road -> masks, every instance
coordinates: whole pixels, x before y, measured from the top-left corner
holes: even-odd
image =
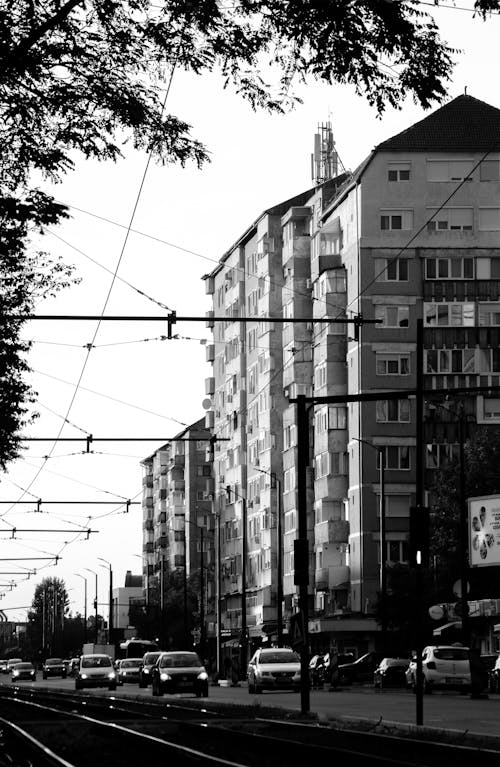
[[[341,718],[368,719],[378,723],[396,722],[406,724],[415,724],[415,695],[404,690],[375,690],[369,687],[361,687],[332,692],[325,690],[311,691],[311,711],[324,718]],[[436,692],[424,698],[424,726],[500,736],[500,695],[491,695],[486,699],[475,699],[452,692],[440,693]],[[239,687],[209,687],[209,696],[212,700],[243,705],[254,704],[280,707],[300,711],[300,697],[297,693],[281,692],[266,692],[260,695],[249,695],[246,684]],[[39,680],[35,683],[19,683],[25,685],[74,690],[74,679],[59,679]],[[151,697],[151,688],[141,689],[136,684],[125,684],[115,692],[99,691],[107,695],[129,695]],[[0,683],[9,683],[10,677],[0,677]],[[164,696],[166,702],[170,696]]]

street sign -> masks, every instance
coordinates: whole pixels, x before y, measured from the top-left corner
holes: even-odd
[[[304,616],[302,610],[290,616],[290,624],[289,631],[290,641],[293,649],[298,649],[304,646],[305,640],[305,633]]]

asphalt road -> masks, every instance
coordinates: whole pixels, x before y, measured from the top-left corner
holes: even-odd
[[[375,690],[369,687],[352,687],[333,692],[327,690],[311,691],[311,711],[326,718],[369,719],[375,723],[394,722],[415,725],[416,717],[415,695],[405,690]],[[500,695],[491,694],[487,699],[475,699],[452,692],[435,693],[424,697],[424,725],[436,728],[480,733],[500,736]],[[239,687],[209,687],[209,697],[213,700],[238,704],[254,703],[300,711],[300,694],[286,692],[265,692],[260,695],[249,695],[246,684]],[[35,686],[73,690],[75,681],[71,678],[42,680],[40,677],[36,683],[22,682],[23,686]],[[151,688],[141,689],[137,685],[125,684],[110,694],[106,690],[98,691],[108,695],[143,695],[148,698],[152,697]],[[0,677],[0,683],[10,683],[10,676]],[[168,701],[169,696],[165,696],[163,700]]]

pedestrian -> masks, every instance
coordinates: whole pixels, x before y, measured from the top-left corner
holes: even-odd
[[[334,691],[338,688],[340,679],[339,671],[338,666],[338,653],[336,649],[332,649],[329,654],[329,661],[327,674],[327,678],[329,682],[329,691]]]

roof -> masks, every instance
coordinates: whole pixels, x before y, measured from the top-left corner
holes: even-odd
[[[437,152],[443,151],[476,152],[497,151],[500,147],[500,110],[469,95],[460,95],[431,114],[402,132],[388,139],[377,146],[374,151],[409,152],[418,152],[422,151]]]

